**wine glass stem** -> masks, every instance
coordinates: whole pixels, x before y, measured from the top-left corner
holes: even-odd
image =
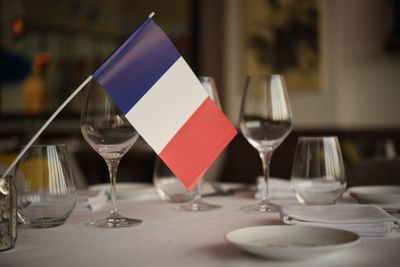
[[[110,179],[111,187],[111,204],[112,206],[111,213],[117,213],[118,211],[116,204],[116,179],[117,171],[120,160],[121,159],[107,159],[106,162],[108,167]]]
[[[202,180],[200,180],[196,186],[194,190],[195,190],[194,203],[200,202],[202,198],[201,194],[201,190]]]
[[[268,200],[269,184],[268,185],[269,179],[269,166],[273,151],[260,151],[259,154],[262,161],[264,178],[265,182],[265,189],[262,193],[262,201],[264,201]]]

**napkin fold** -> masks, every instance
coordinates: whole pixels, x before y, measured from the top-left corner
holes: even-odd
[[[400,220],[390,215],[380,207],[373,205],[345,204],[347,205],[315,206],[301,206],[297,205],[289,206],[282,206],[280,212],[283,223],[288,224],[292,224],[318,226],[336,228],[354,232],[362,236],[378,237],[389,236],[400,234]]]
[[[75,209],[77,210],[84,211],[90,211],[95,212],[102,209],[107,203],[108,201],[108,197],[105,191],[103,190],[78,190],[78,194],[77,201]]]
[[[291,187],[291,185],[290,180],[277,178],[270,178],[268,184],[269,188],[268,193],[268,197],[277,199],[282,198],[293,198],[296,196],[295,195]],[[256,199],[261,199],[264,194],[265,189],[266,185],[264,177],[260,176],[261,177],[257,177],[257,184],[255,196]]]

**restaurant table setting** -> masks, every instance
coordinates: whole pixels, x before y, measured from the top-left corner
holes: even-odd
[[[366,199],[356,187],[345,192],[345,175],[339,141],[335,136],[301,137],[297,143],[291,180],[269,178],[269,161],[272,152],[265,154],[262,147],[278,146],[287,134],[286,130],[272,133],[279,141],[263,144],[262,137],[270,129],[265,127],[257,130],[253,127],[264,123],[262,117],[258,123],[254,116],[250,122],[247,117],[242,117],[242,131],[247,133],[249,142],[259,149],[264,169],[264,175],[256,178],[256,185],[223,183],[204,177],[202,191],[198,185],[193,192],[188,191],[168,167],[159,161],[155,166],[153,184],[135,183],[116,183],[118,161],[136,140],[138,135],[119,114],[117,109],[110,109],[110,99],[101,94],[93,107],[98,108],[98,103],[107,103],[108,116],[95,117],[100,113],[87,111],[93,91],[102,92],[95,84],[87,93],[87,103],[83,106],[81,127],[85,139],[105,160],[109,168],[111,184],[96,184],[78,192],[72,183],[68,153],[64,146],[33,146],[20,161],[16,170],[16,177],[18,216],[21,223],[18,227],[18,236],[14,248],[0,253],[0,263],[5,266],[41,266],[104,266],[108,265],[129,266],[247,266],[364,266],[397,266],[400,261],[398,250],[400,244],[399,219],[384,210],[385,204],[398,205],[397,191],[391,191],[388,187],[370,192],[373,196]],[[275,84],[273,95],[285,100],[283,76],[256,76],[269,86],[259,86],[271,90],[271,84]],[[270,109],[284,119],[290,120],[290,109]],[[102,132],[106,127],[112,128],[101,140],[95,130],[97,126]],[[280,106],[289,107],[286,99]],[[268,105],[273,105],[280,101],[272,101]],[[102,143],[108,140],[111,146]],[[255,78],[249,78],[248,85]],[[75,207],[71,214],[71,205]]]
[[[398,266],[400,256],[397,250],[400,245],[399,219],[384,210],[386,204],[390,204],[392,208],[399,203],[396,192],[386,187],[381,190],[372,190],[372,196],[366,199],[356,187],[345,192],[346,181],[339,141],[336,137],[329,136],[315,137],[301,137],[297,143],[291,180],[269,178],[269,162],[273,151],[283,140],[291,127],[272,132],[275,142],[264,142],[262,137],[271,130],[262,123],[272,125],[273,121],[265,122],[261,111],[259,117],[245,117],[247,101],[243,101],[241,129],[259,152],[263,163],[264,176],[256,178],[257,183],[253,185],[223,183],[203,177],[203,191],[198,184],[191,193],[165,164],[156,163],[153,184],[116,182],[118,162],[138,138],[138,134],[127,122],[96,84],[88,90],[82,113],[81,128],[86,141],[104,158],[110,171],[110,184],[97,184],[89,186],[86,190],[76,190],[71,175],[68,152],[64,145],[31,147],[18,163],[15,174],[15,184],[17,188],[17,212],[20,223],[15,248],[0,252],[0,263],[5,266],[45,266],[104,266],[108,265],[129,266],[265,266],[374,266],[379,265]],[[248,77],[247,88],[265,88],[254,95],[262,94],[262,90],[268,90],[267,97],[279,97],[276,101],[268,102],[267,106],[279,103],[280,108],[270,110],[275,117],[290,121],[291,117],[282,75]],[[361,201],[377,203],[360,204],[356,201]],[[249,101],[257,106],[257,98]],[[108,116],[103,116],[105,108]]]
[[[24,148],[0,179],[0,266],[258,266],[400,266],[400,219],[394,216],[400,204],[399,192],[390,187],[369,189],[351,188],[346,192],[346,180],[339,141],[336,136],[301,137],[297,144],[291,179],[286,180],[269,177],[269,164],[273,153],[285,139],[292,129],[293,117],[283,75],[251,75],[247,76],[240,112],[240,131],[259,154],[263,169],[263,177],[248,177],[257,180],[256,185],[222,183],[207,179],[207,170],[237,133],[233,126],[221,111],[214,80],[210,77],[196,77],[165,34],[152,20],[153,12],[114,54],[69,97]],[[62,108],[86,85],[88,86],[81,114],[81,131],[86,142],[104,159],[109,171],[110,184],[92,185],[84,190],[76,190],[66,145],[31,145]],[[117,183],[117,173],[119,161],[138,139],[140,134],[158,155],[153,178],[154,184],[128,183]],[[16,165],[14,176],[10,180],[6,174]],[[17,214],[20,225],[16,226]]]
[[[377,264],[385,266],[397,266],[400,259],[398,248],[400,244],[400,237],[396,235],[389,237],[366,237],[340,230],[333,224],[328,226],[336,228],[316,228],[294,229],[300,226],[284,225],[279,213],[248,213],[239,208],[244,204],[253,203],[255,191],[245,192],[245,191],[232,195],[206,198],[222,207],[213,211],[188,213],[174,209],[181,204],[163,201],[160,197],[146,200],[124,200],[124,195],[120,199],[119,210],[125,214],[143,219],[143,224],[128,228],[104,230],[87,227],[86,223],[107,213],[109,202],[100,211],[75,210],[62,226],[40,229],[19,225],[18,230],[18,238],[14,248],[0,253],[1,266],[25,266],[28,261],[30,266],[103,266],[113,264],[120,266],[247,266],[321,266],[376,266]],[[280,241],[279,247],[273,246],[275,257],[267,252],[260,258],[244,252],[231,242],[240,242],[231,238],[235,231],[251,227],[262,227],[257,234],[258,238],[275,236],[274,242]],[[352,209],[359,204],[346,194],[344,198],[338,200],[337,204],[326,206],[306,206],[299,204],[294,197],[272,197],[271,202],[282,207],[289,214],[301,213],[305,207],[325,209],[319,213],[336,219],[326,208],[345,207]],[[290,181],[271,179],[270,192],[290,189]],[[301,240],[307,244],[289,244],[302,232]],[[239,184],[221,184],[227,190],[232,187],[238,188]],[[318,233],[319,229],[336,229],[333,235],[327,230]],[[271,245],[256,244],[258,247],[271,249]],[[321,243],[321,234],[325,243],[312,244],[316,240]],[[359,215],[354,214],[353,220],[362,219]],[[297,258],[293,253],[297,246],[297,253]],[[136,190],[140,196],[141,188]],[[204,192],[209,193],[206,185]],[[135,189],[130,193],[135,196]],[[149,192],[148,187],[142,190]],[[326,249],[324,252],[315,252]],[[381,219],[387,218],[385,214]],[[278,226],[282,228],[269,228]]]

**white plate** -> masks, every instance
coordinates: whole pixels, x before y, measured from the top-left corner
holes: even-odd
[[[140,194],[153,194],[155,191],[154,187],[150,184],[144,183],[138,183],[122,182],[118,183],[117,181],[116,188],[117,194],[117,198],[123,199],[126,198],[130,198],[133,196]],[[89,185],[89,190],[103,190],[108,194],[110,194],[111,188],[111,187],[110,183],[105,183],[103,184],[97,184],[90,186]]]
[[[361,186],[357,187],[352,187],[348,189],[350,195],[357,199],[360,203],[371,204],[376,204],[381,206],[384,208],[388,208],[393,207],[400,206],[400,186]]]
[[[304,226],[272,225],[274,226],[259,226],[240,229],[230,232],[225,235],[225,239],[240,248],[250,253],[263,257],[282,260],[306,260],[325,255],[356,244],[360,239],[358,235],[352,232],[337,229],[320,227]]]

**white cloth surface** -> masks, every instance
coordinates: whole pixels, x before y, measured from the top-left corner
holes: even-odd
[[[400,235],[400,220],[392,216],[378,206],[353,204],[344,205],[338,204],[339,205],[309,206],[302,206],[298,205],[286,206],[282,206],[280,212],[282,220],[285,224],[293,224],[319,226],[338,228],[355,232],[362,236],[383,236]]]
[[[63,267],[78,266],[93,267],[107,266],[130,267],[134,266],[147,267],[218,267],[222,266],[227,267],[283,267],[287,266],[300,267],[312,267],[316,266],[333,267],[366,267],[379,266],[392,267],[399,266],[400,258],[400,238],[362,238],[360,243],[340,251],[327,257],[304,262],[289,262],[261,259],[248,254],[228,243],[223,239],[226,233],[239,228],[263,225],[271,225],[282,224],[278,213],[269,213],[251,214],[243,212],[240,207],[256,202],[251,196],[236,195],[232,196],[205,198],[206,202],[223,206],[222,208],[207,212],[193,213],[173,210],[179,205],[165,202],[158,200],[119,202],[119,209],[122,214],[129,217],[142,219],[144,223],[135,227],[119,229],[98,229],[85,226],[88,221],[103,218],[109,213],[108,209],[104,209],[98,212],[74,212],[64,225],[58,227],[46,229],[34,229],[18,226],[18,236],[15,248],[11,250],[0,252],[0,266],[14,267],[25,266],[35,267],[52,266]],[[296,199],[282,199],[273,202],[277,204],[285,203],[296,204]]]
[[[145,183],[121,182],[123,183],[117,183],[116,188],[117,195],[117,199],[119,203],[125,202],[138,201],[148,201],[161,199],[157,193],[155,188],[151,184]],[[105,192],[109,199],[111,194],[111,187],[110,183],[103,183],[101,184],[95,184],[88,187],[88,191],[96,191],[100,190]]]
[[[105,191],[103,190],[78,190],[78,195],[75,210],[86,211],[90,211],[95,212],[100,210],[104,207],[105,207],[108,201],[108,197]]]

